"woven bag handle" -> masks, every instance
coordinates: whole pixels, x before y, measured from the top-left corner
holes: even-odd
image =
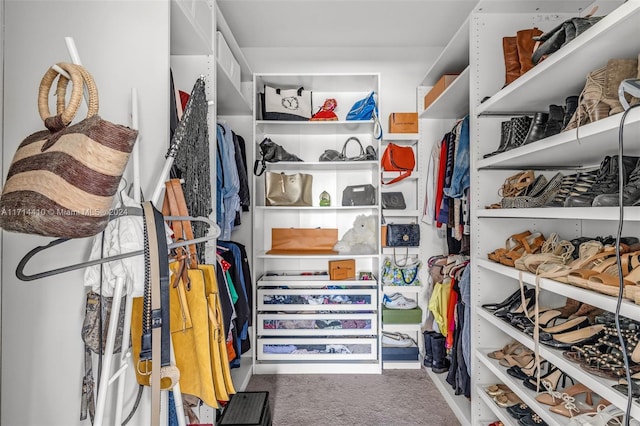
[[[61,75],[52,67],[47,70],[41,81],[38,93],[38,107],[39,113],[47,128],[53,132],[58,131],[69,125],[75,116],[78,110],[83,97],[83,86],[86,86],[88,90],[88,109],[87,118],[96,115],[98,111],[98,94],[95,82],[90,74],[82,66],[68,63],[59,63],[56,65],[64,70],[70,75],[73,86],[68,105],[65,107],[66,90],[68,85],[69,79]],[[56,116],[51,116],[49,108],[49,93],[53,83],[57,76],[59,76],[56,92],[57,99],[56,104],[57,112]]]

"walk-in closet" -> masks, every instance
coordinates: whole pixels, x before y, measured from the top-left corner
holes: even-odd
[[[640,38],[640,0],[132,0],[0,0],[1,161],[0,230],[0,424],[10,426],[152,425],[377,425],[570,426],[640,425]]]

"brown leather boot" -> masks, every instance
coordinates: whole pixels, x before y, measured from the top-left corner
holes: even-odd
[[[638,59],[610,59],[607,63],[605,75],[605,80],[603,101],[612,108],[611,109],[608,115],[612,115],[623,112],[624,109],[619,100],[618,91],[621,82],[625,79],[632,78],[636,78],[638,70]],[[628,96],[627,100],[629,101],[630,97]]]
[[[581,302],[577,300],[571,298],[567,298],[564,306],[560,308],[555,308],[553,309],[561,312],[560,318],[567,318],[575,313],[580,307]]]
[[[521,66],[519,60],[517,42],[517,37],[503,37],[503,50],[505,65],[505,82],[504,87],[512,82],[520,76],[520,72]]]
[[[517,48],[520,66],[520,75],[521,75],[533,68],[532,56],[536,42],[533,38],[542,34],[543,32],[537,28],[529,29],[517,31],[516,38]]]

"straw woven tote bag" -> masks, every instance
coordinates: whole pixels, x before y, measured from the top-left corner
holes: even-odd
[[[40,84],[38,95],[38,110],[47,130],[36,132],[23,140],[13,158],[0,201],[0,227],[7,231],[65,238],[80,238],[92,236],[102,231],[108,222],[110,208],[137,136],[137,130],[103,120],[98,115],[98,92],[92,76],[82,66],[66,63],[56,64],[71,76],[72,88],[69,103],[65,106],[66,91],[69,80],[51,68],[45,74]],[[83,85],[88,89],[88,113],[85,119],[70,126],[83,98]],[[48,104],[49,92],[57,76],[57,110],[55,116],[51,116]]]

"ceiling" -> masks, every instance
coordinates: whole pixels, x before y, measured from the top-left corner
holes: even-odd
[[[302,0],[217,0],[220,8],[241,48],[320,48],[342,50],[346,48],[382,48],[386,50],[394,48],[443,48],[464,21],[478,1],[474,0]]]

